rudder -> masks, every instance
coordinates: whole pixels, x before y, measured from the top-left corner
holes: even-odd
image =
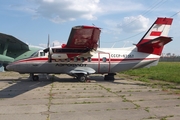
[[[171,41],[172,39],[168,37],[168,35],[173,19],[171,18],[157,18],[157,19],[153,24],[142,38],[138,43],[136,46],[137,46],[139,52],[143,52],[153,54],[161,55],[162,50],[164,45]]]

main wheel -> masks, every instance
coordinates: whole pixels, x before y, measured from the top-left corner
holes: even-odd
[[[109,81],[113,81],[114,79],[114,75],[105,75],[104,78],[104,80]]]
[[[87,78],[85,75],[80,75],[79,74],[78,79],[80,82],[85,82]]]
[[[104,78],[104,80],[109,80],[108,75],[105,75]]]

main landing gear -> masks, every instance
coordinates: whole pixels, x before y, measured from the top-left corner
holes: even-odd
[[[75,74],[75,78],[76,77],[78,81],[82,82],[86,82],[87,80],[87,75],[82,73],[77,73],[79,74]]]
[[[34,73],[30,73],[30,77],[29,78],[34,81],[38,81],[39,80],[39,76],[37,75],[32,74]]]
[[[109,74],[104,76],[104,80],[108,81],[112,81],[115,80],[114,75],[116,75],[116,73],[107,73]]]

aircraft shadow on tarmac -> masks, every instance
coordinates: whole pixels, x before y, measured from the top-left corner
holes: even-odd
[[[0,98],[12,98],[27,92],[36,88],[45,86],[53,82],[49,81],[32,81],[27,78],[22,78],[24,79],[8,79],[0,80],[0,82],[4,82],[9,84],[7,85],[6,85],[4,89],[2,88],[1,88],[2,90],[0,92]]]
[[[52,77],[51,75],[49,79],[45,78],[40,78],[40,80],[38,81],[33,81],[26,77],[22,78],[22,77],[18,79],[1,79],[0,82],[6,83],[6,85],[4,87],[0,88],[1,89],[0,92],[0,99],[5,98],[12,98],[27,92],[31,90],[35,89],[39,87],[43,87],[50,84],[54,82],[70,83],[75,82],[73,83],[78,83],[78,80],[72,77],[67,78],[63,78],[57,77],[53,75]],[[92,81],[90,80],[97,82],[109,82],[115,84],[121,84],[128,85],[126,84],[137,85],[142,85],[144,86],[146,84],[132,83],[127,83],[121,82],[121,80],[125,80],[122,78],[118,78],[119,81],[117,82],[116,82],[112,80],[108,81],[104,81],[104,80],[103,76],[90,76],[89,81],[90,82]]]

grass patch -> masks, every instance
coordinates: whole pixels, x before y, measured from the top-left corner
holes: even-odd
[[[137,80],[143,81],[147,81],[147,79],[156,80],[160,80],[169,82],[180,83],[180,62],[159,62],[157,66],[155,66],[148,68],[144,68],[131,70],[123,72],[121,73],[133,76],[138,76]]]
[[[149,107],[147,107],[144,109],[146,112],[150,112]]]

